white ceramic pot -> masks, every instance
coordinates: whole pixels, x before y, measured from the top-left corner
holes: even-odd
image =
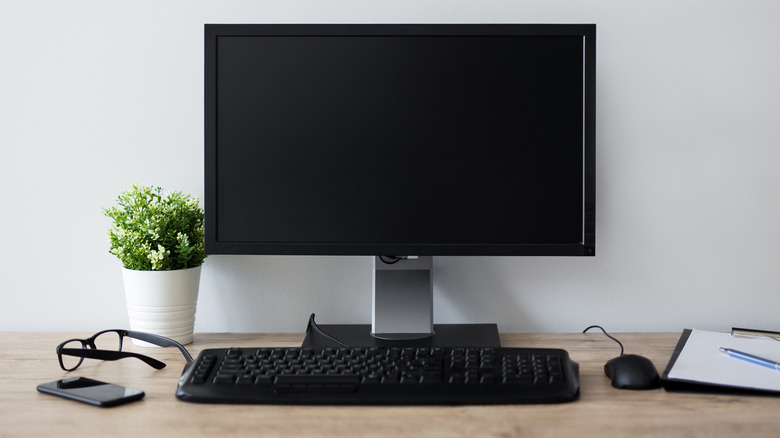
[[[131,330],[152,333],[173,339],[182,344],[192,343],[201,269],[201,265],[195,268],[167,271],[139,271],[123,268],[123,278]],[[133,339],[133,343],[142,346],[151,346],[151,344]]]

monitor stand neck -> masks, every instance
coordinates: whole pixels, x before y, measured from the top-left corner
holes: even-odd
[[[408,340],[429,338],[434,335],[433,312],[432,256],[397,258],[394,262],[388,263],[381,257],[374,257],[374,275],[372,303],[373,304],[371,334],[375,338],[387,340]]]
[[[497,325],[493,323],[481,324],[433,324],[432,257],[401,260],[396,263],[388,264],[375,256],[373,263],[374,280],[373,285],[373,301],[372,324],[317,324],[327,336],[320,335],[316,330],[307,330],[307,335],[301,346],[308,348],[328,348],[339,347],[340,343],[355,347],[500,347],[500,341]],[[339,343],[334,342],[332,338],[337,339]]]

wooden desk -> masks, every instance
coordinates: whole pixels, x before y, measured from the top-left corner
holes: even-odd
[[[180,402],[173,396],[185,361],[175,349],[131,348],[158,358],[169,365],[159,372],[139,361],[128,359],[116,362],[86,361],[76,372],[64,373],[58,366],[54,349],[63,340],[90,334],[55,333],[38,334],[0,333],[0,436],[125,436],[138,437],[155,436],[222,437],[226,436],[401,437],[501,437],[532,436],[611,437],[740,436],[744,437],[777,436],[780,430],[780,398],[669,393],[663,390],[635,391],[613,389],[603,374],[603,363],[619,353],[618,346],[598,332],[584,334],[502,334],[503,346],[564,347],[580,365],[581,397],[577,402],[554,405],[480,406],[455,407],[439,406],[369,407],[204,405]],[[39,393],[35,389],[37,384],[73,375],[80,375],[145,390],[145,400],[114,408],[98,408]],[[234,346],[298,346],[304,336],[299,334],[196,334],[195,342],[187,347],[194,356],[203,348]],[[626,346],[626,352],[648,356],[662,371],[680,334],[617,334]]]

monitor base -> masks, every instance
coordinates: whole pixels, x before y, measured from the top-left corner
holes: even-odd
[[[325,324],[319,326],[322,331],[352,347],[488,347],[499,348],[500,342],[497,324],[434,324],[434,335],[423,339],[401,340],[389,340],[377,338],[371,335],[371,324],[357,324],[353,325],[341,324]],[[303,348],[336,348],[340,346],[312,330],[307,335],[302,344]]]

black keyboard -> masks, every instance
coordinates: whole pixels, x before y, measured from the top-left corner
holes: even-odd
[[[297,404],[328,404],[373,405],[396,404],[416,405],[429,404],[503,404],[568,402],[577,399],[579,394],[578,364],[572,361],[566,351],[557,349],[503,348],[352,348],[319,349],[297,348],[237,348],[204,350],[182,374],[176,394],[180,400],[207,403]]]

